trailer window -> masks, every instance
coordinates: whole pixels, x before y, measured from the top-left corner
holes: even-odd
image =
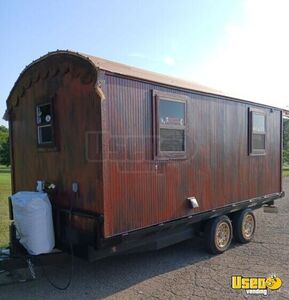
[[[265,154],[266,142],[266,116],[264,112],[262,111],[257,110],[253,109],[250,109],[249,114],[249,122],[250,126],[249,133],[250,131],[249,149],[249,153],[254,155],[263,155]]]
[[[155,156],[158,158],[182,158],[185,156],[186,146],[186,99],[182,96],[175,95],[156,92],[154,102],[155,100],[155,147],[156,151]]]
[[[50,102],[45,104],[37,105],[36,108],[36,112],[37,134],[37,138],[38,146],[40,147],[44,147],[54,145],[53,124],[52,106]]]

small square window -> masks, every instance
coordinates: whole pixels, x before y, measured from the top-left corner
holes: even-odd
[[[254,109],[249,109],[249,154],[256,155],[263,155],[265,154],[266,144],[266,116],[264,111],[262,111]]]
[[[45,126],[39,126],[38,129],[38,142],[39,144],[43,144],[52,143],[52,127],[51,125],[47,125]]]
[[[154,115],[154,145],[155,153],[154,155],[155,159],[178,159],[185,158],[186,152],[186,103],[187,97],[182,95],[169,94],[164,92],[154,91],[153,95]]]
[[[54,145],[54,136],[53,125],[52,104],[50,103],[44,103],[46,104],[37,105],[36,108],[36,112],[37,134],[37,138],[38,146],[41,147],[45,147],[49,146]]]

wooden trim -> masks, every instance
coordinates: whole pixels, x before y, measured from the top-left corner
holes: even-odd
[[[13,130],[13,117],[10,115],[14,113],[10,110],[9,121],[8,127],[9,129],[9,137],[10,155],[11,173],[11,190],[12,194],[14,194],[16,190],[15,189],[15,168],[14,151],[14,147]]]
[[[101,185],[102,189],[103,212],[107,217],[112,215],[110,203],[108,202],[109,178],[109,163],[108,165],[109,157],[109,141],[110,135],[108,117],[108,101],[112,101],[108,98],[107,98],[100,102],[100,109],[101,117],[100,121],[101,123],[100,127],[102,132],[101,133],[101,159],[102,181]],[[108,217],[101,228],[101,237],[112,231],[111,226],[111,222]],[[101,98],[98,94],[97,96],[101,101]],[[106,90],[106,85],[104,88],[104,93]]]
[[[153,118],[153,160],[165,160],[186,159],[187,157],[187,124],[187,101],[189,98],[188,96],[168,93],[156,90],[153,90],[152,96]],[[184,103],[185,104],[184,121],[184,125],[159,125],[159,104],[161,100]],[[160,151],[160,129],[178,129],[184,131],[184,151]]]
[[[170,100],[176,102],[183,102],[188,100],[189,98],[188,96],[180,94],[170,93],[157,90],[153,90],[153,96],[157,96],[165,100]]]

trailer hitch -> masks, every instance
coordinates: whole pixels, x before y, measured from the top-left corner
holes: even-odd
[[[27,261],[28,268],[30,272],[31,277],[33,280],[36,279],[36,274],[34,265],[30,258],[28,258]]]
[[[11,285],[11,284],[28,282],[36,279],[36,274],[33,262],[29,257],[25,258],[24,256],[13,257],[10,252],[10,248],[0,249],[0,286]],[[20,273],[19,270],[20,269],[28,270],[29,272]]]
[[[37,279],[37,273],[35,268],[39,266],[56,265],[68,263],[70,258],[67,254],[55,249],[52,253],[39,255],[35,256],[27,254],[18,253],[14,255],[10,248],[0,248],[0,287],[3,286],[18,283],[22,283],[32,281]]]

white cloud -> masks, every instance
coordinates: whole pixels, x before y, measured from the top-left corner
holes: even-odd
[[[200,81],[210,86],[232,93],[237,96],[255,101],[283,107],[289,105],[289,19],[288,15],[289,9],[289,0],[248,0],[244,2],[245,18],[243,24],[228,24],[221,46],[212,54],[205,65],[201,66],[191,74],[190,78],[196,81]]]

